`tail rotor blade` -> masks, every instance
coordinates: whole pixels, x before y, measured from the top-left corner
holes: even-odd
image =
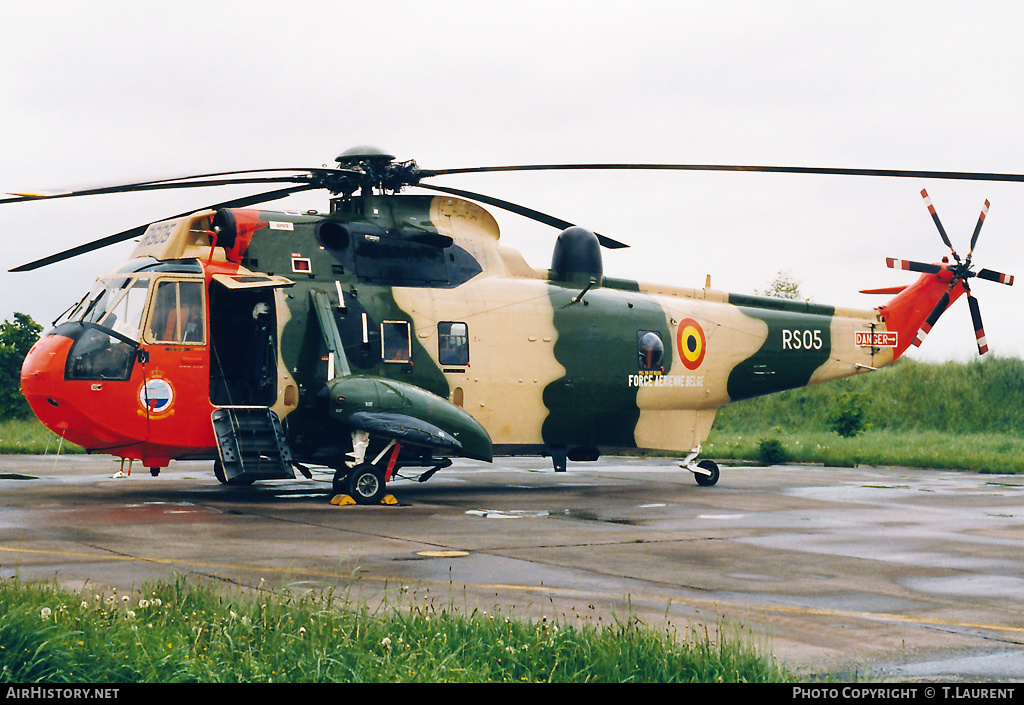
[[[968,300],[977,342],[979,353],[983,355],[989,351],[981,318],[979,305],[976,298],[968,292]]]
[[[943,270],[943,266],[936,264],[931,264],[893,258],[886,258],[886,263],[889,268],[928,273],[937,273]]]
[[[1014,281],[1014,276],[987,269],[982,269],[974,276],[985,280],[1012,286]]]
[[[945,245],[949,248],[958,263],[960,260],[948,237],[926,190],[922,189],[921,193],[929,212],[934,222]]]
[[[972,255],[974,250],[979,236],[980,230],[985,220],[991,203],[986,199],[983,207],[980,213],[979,218],[971,239],[970,251]]]
[[[945,311],[948,307],[950,302],[949,292],[945,292],[918,332],[913,341],[914,345],[919,347],[923,342],[939,318]]]

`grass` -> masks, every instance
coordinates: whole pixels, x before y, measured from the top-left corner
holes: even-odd
[[[358,605],[333,594],[226,596],[209,588],[178,581],[144,588],[130,595],[66,591],[49,584],[24,584],[12,579],[0,583],[0,681],[21,683],[262,682],[784,682],[792,678],[785,668],[755,649],[738,634],[714,637],[696,628],[682,639],[671,630],[654,630],[632,616],[603,625],[554,619],[525,620],[476,610],[462,614],[450,604]]]
[[[1024,435],[1024,359],[989,357],[983,360],[966,363],[923,363],[906,358],[879,371],[739,402],[722,407],[716,419],[715,428],[722,430],[780,427],[784,430],[827,430],[829,416],[845,396],[854,395],[863,401],[867,421],[872,428],[903,431],[942,431],[952,435],[983,433]]]
[[[24,419],[10,419],[0,420],[0,454],[45,454],[68,453],[81,453],[85,451],[73,443],[63,442],[61,438],[42,425],[35,417]]]
[[[737,432],[714,431],[703,447],[703,456],[724,460],[763,461],[759,442],[766,440],[778,440],[786,454],[786,462],[809,463],[846,467],[864,465],[949,469],[998,474],[1014,474],[1024,471],[1024,436],[993,433],[950,434],[937,431],[908,431],[872,430],[853,438],[843,438],[834,433],[825,431],[782,431],[778,429],[768,429],[763,431]]]
[[[722,406],[704,450],[705,456],[728,460],[761,460],[759,443],[777,439],[790,462],[818,463],[835,466],[870,465],[954,469],[991,473],[1018,473],[1024,471],[1024,359],[990,357],[976,362],[930,364],[904,359],[881,371]],[[843,438],[829,429],[829,419],[840,406],[853,398],[863,407],[867,431],[851,438]]]

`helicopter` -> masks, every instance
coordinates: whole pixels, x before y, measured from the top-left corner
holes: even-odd
[[[611,453],[645,450],[678,452],[699,486],[715,486],[721,474],[715,461],[698,458],[719,407],[731,402],[881,369],[921,342],[952,302],[967,295],[980,355],[989,350],[970,278],[1012,285],[1013,276],[971,265],[988,204],[983,208],[964,259],[954,249],[925,190],[921,193],[949,254],[940,264],[888,258],[888,266],[920,275],[907,286],[865,291],[893,297],[870,311],[697,288],[647,284],[605,275],[601,249],[627,245],[551,215],[490,196],[434,184],[425,179],[454,174],[511,171],[636,169],[773,172],[959,179],[1024,180],[1016,175],[795,167],[658,164],[564,164],[427,169],[366,145],[342,152],[335,167],[222,172],[46,194],[13,193],[0,204],[115,193],[244,184],[289,184],[126,230],[14,268],[24,272],[133,238],[136,249],[55,321],[25,357],[20,389],[43,425],[89,451],[140,462],[155,476],[173,460],[212,460],[216,479],[228,486],[311,475],[312,466],[332,470],[332,490],[361,504],[379,504],[399,470],[416,469],[422,483],[460,457],[490,462],[499,455],[549,456],[555,471]],[[558,228],[550,269],[536,269],[500,238],[498,224],[485,206],[506,210]],[[276,212],[253,206],[313,188],[330,192],[330,212]],[[433,192],[425,195],[400,193],[411,186]]]

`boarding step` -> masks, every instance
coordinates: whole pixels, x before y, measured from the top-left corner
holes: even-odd
[[[247,484],[255,480],[278,479],[290,479],[295,477],[285,435],[279,417],[267,407],[220,407],[212,413],[212,423],[217,442],[223,478],[228,484]]]

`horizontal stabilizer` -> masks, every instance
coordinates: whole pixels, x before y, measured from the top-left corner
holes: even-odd
[[[905,290],[908,286],[904,285],[902,286],[897,286],[862,290],[858,293],[867,294],[873,294],[896,295]]]

